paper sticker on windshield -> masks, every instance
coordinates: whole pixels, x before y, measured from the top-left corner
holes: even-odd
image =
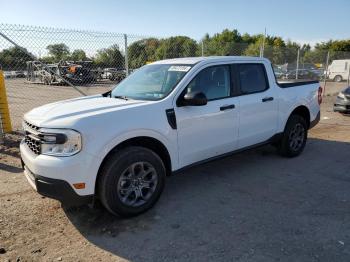
[[[167,70],[170,71],[176,71],[185,72],[189,71],[191,67],[189,66],[172,66]]]

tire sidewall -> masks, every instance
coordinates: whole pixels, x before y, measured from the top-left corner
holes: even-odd
[[[108,210],[114,214],[124,216],[134,216],[144,212],[153,206],[159,198],[164,188],[165,182],[165,168],[163,163],[159,156],[150,150],[142,147],[130,147],[115,153],[110,157],[109,157],[105,166],[102,171],[101,177],[101,181],[99,181],[99,192],[100,198],[103,204]],[[143,205],[136,207],[131,207],[124,204],[119,198],[117,190],[119,179],[123,172],[132,164],[141,161],[150,163],[156,170],[158,178],[158,182],[155,191],[150,199]]]
[[[283,137],[281,143],[281,153],[286,156],[290,157],[294,157],[297,156],[303,151],[306,144],[307,138],[307,133],[308,128],[306,122],[304,118],[298,115],[292,115],[288,120],[288,121],[285,128]],[[304,128],[305,132],[304,133],[304,138],[302,146],[296,151],[290,148],[289,137],[291,131],[294,127],[294,126],[298,124],[302,124]]]
[[[336,75],[334,78],[334,81],[337,82],[341,82],[342,81],[342,77],[340,75]]]

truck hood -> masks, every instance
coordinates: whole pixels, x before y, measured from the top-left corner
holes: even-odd
[[[35,108],[24,115],[24,119],[33,124],[42,127],[49,127],[54,124],[58,127],[62,125],[65,126],[68,124],[67,122],[79,120],[79,119],[107,112],[119,110],[147,103],[147,101],[133,100],[124,100],[115,98],[105,97],[98,95],[90,96],[72,99],[48,104]]]

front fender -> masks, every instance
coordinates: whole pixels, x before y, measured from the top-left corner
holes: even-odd
[[[140,129],[136,130],[133,130],[120,134],[112,140],[110,141],[101,148],[98,152],[102,152],[98,155],[101,164],[103,160],[107,155],[108,153],[118,145],[125,141],[133,138],[142,137],[147,137],[155,139],[162,143],[167,149],[169,153],[171,161],[172,166],[177,167],[177,159],[178,161],[177,152],[177,148],[176,144],[160,133],[156,131],[148,129]],[[172,141],[176,141],[176,139]]]

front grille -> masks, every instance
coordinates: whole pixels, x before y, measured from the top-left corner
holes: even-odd
[[[38,155],[41,153],[41,142],[39,137],[38,136],[38,131],[40,128],[26,121],[24,121],[24,125],[25,135],[24,141],[31,151]]]
[[[40,128],[39,127],[32,124],[25,120],[24,121],[24,125],[28,128],[34,131],[38,131]]]

